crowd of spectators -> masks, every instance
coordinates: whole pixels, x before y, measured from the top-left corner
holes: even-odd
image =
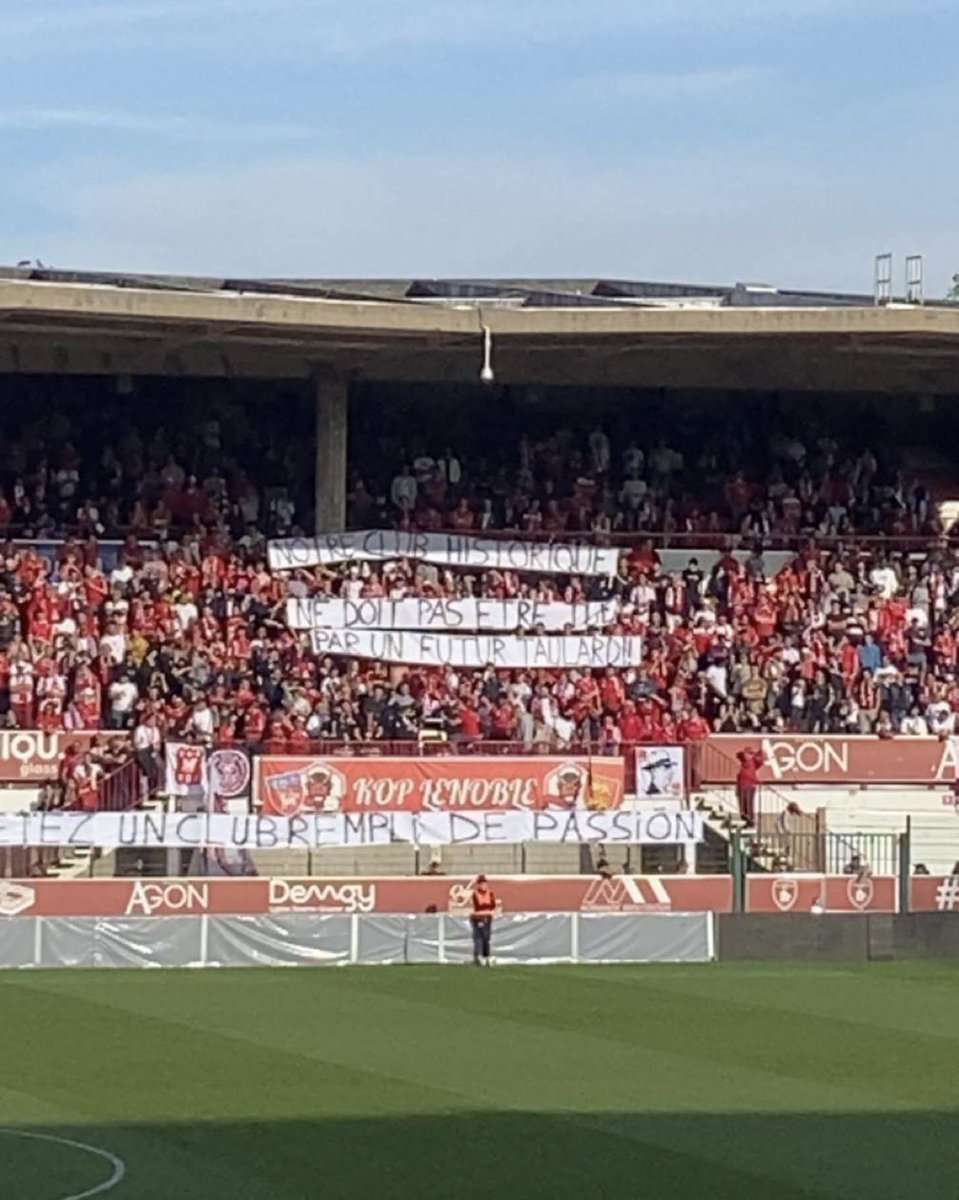
[[[778,731],[945,735],[954,731],[958,709],[959,561],[946,547],[920,558],[819,550],[812,543],[774,572],[760,549],[717,555],[707,571],[693,557],[681,571],[666,570],[651,540],[637,540],[613,578],[555,580],[492,572],[477,576],[409,562],[328,567],[279,576],[266,569],[262,542],[239,548],[213,532],[150,548],[129,536],[112,570],[102,569],[95,542],[66,539],[49,558],[32,546],[0,545],[0,723],[48,731],[134,730],[135,750],[150,756],[167,734],[223,745],[239,741],[295,751],[319,741],[404,741],[426,735],[464,743],[487,740],[563,748],[583,741],[613,751],[624,742],[698,740],[711,732]],[[399,598],[408,595],[619,601],[619,617],[605,632],[642,635],[645,655],[639,668],[564,671],[404,667],[357,660],[315,659],[307,635],[285,624],[285,598],[312,594]]]
[[[634,440],[616,447],[602,426],[597,425],[587,432],[564,429],[540,442],[520,437],[514,463],[495,470],[482,460],[471,471],[451,447],[434,453],[424,448],[401,463],[389,483],[387,510],[373,497],[362,473],[354,473],[350,494],[350,523],[357,528],[386,519],[401,527],[461,531],[510,530],[529,535],[573,533],[604,535],[652,532],[718,544],[725,535],[788,541],[803,537],[843,537],[851,535],[935,536],[942,530],[926,490],[879,459],[872,449],[844,450],[829,436],[801,439],[781,434],[770,438],[766,468],[754,473],[742,469],[739,440],[703,438],[692,453],[677,449],[678,442],[662,439],[644,448]]]
[[[350,524],[624,535],[619,574],[609,580],[450,572],[407,561],[272,575],[266,565],[266,539],[306,522],[298,479],[303,448],[251,406],[198,406],[180,425],[135,425],[119,408],[100,407],[94,429],[59,410],[0,440],[0,532],[31,535],[34,543],[0,542],[0,725],[53,731],[130,730],[141,763],[151,762],[167,734],[222,745],[240,741],[294,751],[322,742],[404,741],[431,736],[462,744],[490,741],[559,748],[586,742],[608,752],[625,743],[703,739],[710,731],[875,732],[886,736],[952,733],[958,712],[959,563],[923,487],[905,482],[894,451],[849,443],[811,426],[799,437],[784,423],[767,425],[760,436],[719,416],[675,421],[675,436],[621,437],[596,423],[521,434],[496,456],[482,436],[473,452],[410,437],[408,446],[383,437],[367,460],[369,435],[358,434],[364,475],[354,471],[350,487]],[[407,595],[617,599],[620,616],[607,632],[642,635],[645,661],[631,670],[549,671],[425,669],[313,658],[307,638],[284,624],[285,597],[314,594],[400,598]],[[718,549],[707,558],[664,563],[649,532],[686,534]],[[927,535],[935,547],[920,555],[862,548],[861,533]],[[794,560],[772,562],[761,548],[787,535],[801,548]]]
[[[135,767],[137,756],[131,739],[127,737],[112,737],[106,734],[96,734],[86,743],[66,739],[57,767],[57,779],[46,783],[40,788],[36,808],[41,811],[63,808],[90,811],[107,808],[123,809],[131,807],[146,798],[151,785],[158,782],[158,761],[142,761]]]
[[[926,489],[905,473],[895,439],[870,412],[845,420],[811,417],[809,404],[796,413],[765,400],[754,410],[646,398],[640,406],[597,404],[602,420],[582,420],[593,407],[586,397],[575,418],[563,410],[547,421],[531,402],[501,403],[498,408],[438,403],[421,415],[408,407],[359,402],[351,418],[348,520],[353,528],[395,526],[466,531],[512,530],[530,534],[656,534],[719,542],[724,534],[767,539],[881,534],[934,536],[942,530]],[[0,437],[0,532],[27,537],[117,537],[129,532],[161,540],[198,530],[225,529],[235,541],[312,527],[313,470],[311,410],[304,396],[205,389],[200,399],[184,384],[153,382],[154,392],[133,398],[103,391],[103,382],[45,381],[29,392],[3,397],[7,419]]]

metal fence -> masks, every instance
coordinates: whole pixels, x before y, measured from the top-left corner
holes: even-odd
[[[747,869],[751,872],[808,872],[832,875],[848,874],[853,875],[866,871],[879,875],[897,874],[900,866],[900,836],[892,833],[872,833],[790,832],[772,831],[746,842]]]
[[[744,535],[734,530],[707,532],[697,531],[636,529],[599,534],[589,531],[562,533],[539,531],[523,531],[523,542],[609,545],[621,548],[624,553],[648,540],[657,549],[685,550],[694,555],[699,551],[760,548],[766,551],[799,551],[813,545],[821,551],[850,550],[850,535],[818,535],[814,537],[801,533],[770,533],[762,536]],[[890,534],[855,534],[855,549],[862,554],[888,554],[892,552],[926,554],[956,546],[955,535]],[[111,536],[98,542],[98,549],[108,569],[114,565],[125,538],[132,535],[140,539],[141,545],[154,547],[153,530],[119,526],[109,531]],[[63,541],[23,537],[32,528],[26,524],[13,523],[5,530],[18,547],[30,547],[49,560],[53,561]],[[514,540],[517,534],[508,530],[485,530],[481,536],[489,540]],[[84,536],[84,527],[77,523],[68,523],[65,527],[67,535]],[[435,531],[459,538],[463,536],[462,530],[447,529]]]

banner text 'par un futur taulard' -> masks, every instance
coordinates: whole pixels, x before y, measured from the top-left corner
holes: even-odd
[[[554,669],[577,668],[584,670],[636,666],[642,662],[642,638],[635,636],[614,636],[596,635],[570,636],[448,635],[399,631],[345,630],[314,629],[311,634],[313,653],[322,658],[328,655],[370,659],[398,664],[479,668],[488,666],[518,669]]]

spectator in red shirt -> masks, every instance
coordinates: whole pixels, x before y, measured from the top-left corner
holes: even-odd
[[[646,724],[637,712],[635,703],[631,700],[625,700],[619,724],[623,743],[643,742],[646,729]]]
[[[461,725],[463,739],[469,742],[479,740],[481,733],[481,727],[479,714],[474,704],[466,697],[459,705],[459,718]]]
[[[766,761],[762,749],[754,749],[746,748],[736,755],[740,765],[737,773],[736,784],[737,798],[742,818],[748,828],[756,825],[756,805],[759,787],[759,772]]]

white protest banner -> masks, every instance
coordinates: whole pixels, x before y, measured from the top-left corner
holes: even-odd
[[[373,659],[397,664],[481,668],[487,665],[519,669],[541,669],[626,667],[640,665],[642,654],[642,639],[634,636],[528,636],[466,635],[387,631],[313,629],[312,650],[319,658],[327,655]]]
[[[268,560],[271,570],[282,571],[356,561],[377,561],[407,558],[449,567],[483,571],[492,570],[563,575],[614,576],[620,552],[615,548],[568,542],[539,542],[460,535],[390,530],[368,530],[355,532],[322,534],[312,537],[278,539],[268,543]]]
[[[383,811],[368,813],[328,813],[282,817],[201,812],[173,813],[135,811],[87,813],[58,811],[0,815],[0,846],[184,848],[216,847],[232,850],[303,849],[332,846],[354,847],[403,843],[418,845],[518,843],[528,841],[563,843],[686,844],[702,841],[703,825],[701,813],[688,810],[619,810],[603,811],[521,811],[435,812]]]
[[[349,600],[333,596],[286,600],[286,619],[289,627],[298,630],[321,628],[334,629],[440,631],[488,630],[505,631],[542,629],[548,631],[600,629],[618,620],[620,605],[617,601],[571,603],[513,599],[505,600],[469,598],[456,599],[406,598],[401,600],[373,599]]]

